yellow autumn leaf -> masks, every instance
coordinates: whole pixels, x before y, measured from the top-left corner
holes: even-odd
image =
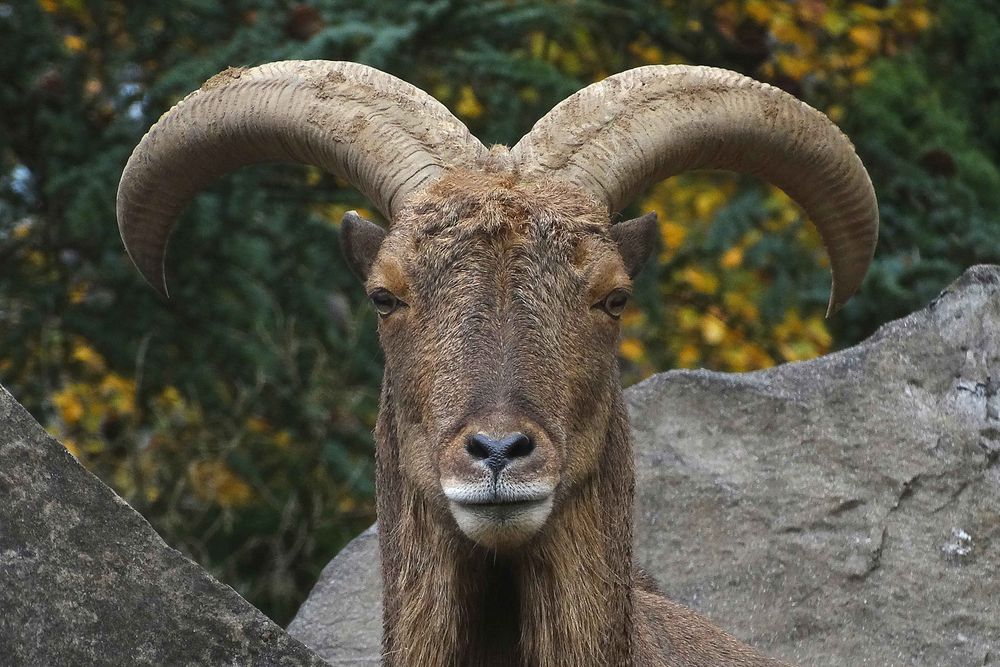
[[[710,187],[697,193],[693,201],[696,216],[703,219],[711,218],[714,213],[725,202],[725,196],[718,187]]]
[[[85,410],[83,404],[72,388],[66,388],[57,392],[52,399],[55,406],[63,423],[70,425],[78,423],[84,415]]]
[[[867,64],[871,61],[871,54],[863,48],[857,48],[843,58],[843,64],[846,69],[853,69],[861,67]]]
[[[111,372],[101,380],[100,387],[101,392],[114,410],[121,415],[132,415],[135,410],[135,384],[132,380]]]
[[[698,292],[709,295],[714,294],[718,291],[719,285],[719,279],[716,275],[698,268],[692,266],[686,268],[680,272],[680,278]]]
[[[619,352],[622,357],[630,362],[637,363],[641,362],[645,356],[645,350],[641,341],[636,338],[629,337],[622,340],[619,347]]]
[[[629,45],[629,51],[641,62],[647,64],[658,64],[664,62],[664,56],[662,50],[658,47],[645,41],[643,42],[634,42]]]
[[[717,345],[723,341],[727,332],[726,326],[719,318],[709,314],[705,314],[702,318],[700,324],[701,335],[703,340],[710,345]]]
[[[250,486],[227,467],[225,463],[219,460],[203,460],[193,462],[188,466],[188,476],[196,495],[204,501],[224,507],[239,507],[248,504],[254,495]]]
[[[484,109],[475,94],[471,86],[465,85],[460,90],[458,99],[455,104],[455,111],[461,117],[472,119],[479,118],[483,113]]]
[[[458,99],[455,103],[455,113],[464,118],[478,118],[483,115],[483,105],[479,101],[474,90],[472,90],[472,86],[462,86],[458,93]]]
[[[720,259],[720,266],[726,269],[733,269],[738,267],[742,264],[743,258],[743,250],[738,246],[733,246],[724,253]]]
[[[775,365],[775,360],[762,348],[758,345],[748,345],[749,361],[749,368],[756,369],[768,368]]]
[[[755,21],[761,24],[768,24],[774,13],[771,3],[764,0],[748,0],[745,5],[744,9],[748,15]]]
[[[75,361],[79,362],[89,369],[98,372],[105,370],[105,361],[99,353],[80,339],[74,341],[71,353],[71,358]]]
[[[800,80],[806,76],[812,68],[811,63],[805,58],[785,52],[777,54],[776,61],[781,70],[790,77],[796,80]]]
[[[172,409],[182,406],[183,401],[177,388],[171,385],[167,385],[159,394],[158,399],[166,408]]]
[[[917,31],[924,31],[930,26],[932,18],[930,12],[924,8],[918,8],[911,11],[908,15],[909,21]]]
[[[773,337],[780,341],[787,341],[800,336],[804,331],[804,325],[802,320],[797,311],[791,310],[786,312],[783,321],[775,326],[772,331]]]
[[[810,32],[804,30],[791,20],[781,20],[774,23],[772,27],[772,32],[777,40],[781,43],[794,46],[803,54],[809,54],[815,52],[817,46],[815,39]]]
[[[848,32],[849,39],[855,44],[870,53],[876,52],[879,48],[881,40],[881,30],[878,25],[870,24],[854,25]]]
[[[822,316],[816,315],[809,318],[805,324],[805,328],[812,340],[818,344],[822,351],[828,351],[832,343],[832,338],[825,320]]]
[[[823,18],[820,23],[827,34],[836,37],[843,34],[849,24],[846,17],[840,12],[829,10],[823,14]]]
[[[697,328],[701,316],[695,308],[688,306],[684,306],[677,311],[677,324],[680,329],[684,331],[690,331]]]
[[[678,354],[677,361],[677,366],[684,368],[691,368],[696,366],[699,362],[701,358],[700,352],[694,344],[688,343],[683,346]]]
[[[687,228],[674,222],[664,220],[660,225],[660,238],[663,239],[663,258],[667,260],[671,259],[677,251],[684,243],[684,239],[687,235]]]
[[[750,362],[751,357],[748,347],[744,345],[726,346],[722,352],[722,356],[727,366],[727,370],[734,372],[744,372],[752,369]]]
[[[339,500],[337,506],[338,511],[342,513],[349,513],[356,510],[358,505],[356,499],[349,495],[345,494]]]
[[[882,20],[885,16],[884,10],[872,6],[861,2],[855,2],[851,4],[851,11],[854,16],[867,21],[876,22]]]
[[[857,86],[863,86],[869,83],[873,76],[872,71],[866,67],[852,72],[850,77],[853,84]]]
[[[738,315],[744,319],[752,322],[759,319],[759,310],[757,306],[747,295],[740,292],[735,291],[733,292],[728,292],[724,295],[723,300],[727,310]]]
[[[675,251],[683,244],[687,234],[687,229],[678,223],[664,220],[659,226],[661,235],[666,250]]]
[[[85,282],[81,282],[71,286],[69,293],[69,300],[71,304],[76,305],[85,301],[89,291],[89,284]]]
[[[63,40],[64,44],[68,50],[76,53],[82,51],[86,45],[84,40],[80,37],[76,35],[66,35]]]

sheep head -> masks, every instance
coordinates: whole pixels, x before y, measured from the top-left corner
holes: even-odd
[[[518,546],[543,526],[551,510],[591,474],[599,459],[618,385],[615,361],[618,320],[631,292],[630,273],[639,266],[641,252],[632,252],[634,267],[626,264],[614,231],[642,227],[639,237],[649,249],[657,229],[653,216],[611,227],[604,204],[578,188],[543,178],[523,180],[516,171],[453,171],[409,200],[376,253],[354,254],[363,229],[373,245],[379,228],[350,214],[343,223],[348,259],[357,274],[366,276],[366,289],[380,315],[379,334],[385,354],[385,382],[392,389],[388,409],[397,431],[401,473],[434,505],[445,522],[450,514],[464,534],[480,544],[498,549]],[[637,237],[628,234],[621,243],[631,249]]]
[[[393,224],[387,231],[350,213],[342,225],[342,243],[350,268],[362,279],[379,317],[379,334],[386,358],[382,414],[394,423],[401,475],[445,525],[484,547],[513,550],[541,532],[600,466],[609,422],[620,401],[615,356],[619,316],[631,292],[631,280],[649,255],[657,232],[653,215],[612,225],[612,215],[653,182],[693,168],[731,169],[756,174],[788,191],[817,226],[830,256],[834,279],[830,308],[837,309],[857,290],[872,257],[877,231],[877,210],[871,184],[849,141],[827,118],[785,93],[732,72],[703,67],[653,66],[622,73],[582,90],[553,109],[515,147],[487,150],[442,105],[412,86],[362,65],[314,61],[278,63],[220,74],[165,115],[142,141],[127,165],[119,192],[119,224],[127,250],[147,279],[165,293],[163,257],[175,214],[209,180],[241,165],[268,159],[314,163],[354,183]]]

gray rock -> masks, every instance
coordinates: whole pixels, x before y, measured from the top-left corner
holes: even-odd
[[[0,387],[0,665],[296,665],[323,665],[323,661],[226,586],[213,579],[203,569],[166,545],[142,517],[85,469]]]
[[[381,590],[377,523],[349,543],[324,569],[317,584],[289,626],[288,631],[334,664],[380,665],[382,619]]]
[[[637,472],[636,557],[667,593],[767,652],[804,666],[937,665],[949,667],[1000,664],[1000,267],[980,266],[970,269],[925,309],[884,327],[863,344],[816,360],[742,375],[677,370],[654,377],[626,391],[635,435]],[[288,630],[335,664],[376,664],[380,640],[377,541],[368,532],[335,557]]]

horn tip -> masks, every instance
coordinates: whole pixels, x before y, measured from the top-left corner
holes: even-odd
[[[825,317],[829,319],[843,308],[850,300],[858,290],[858,287],[843,294],[835,285],[832,289]]]
[[[830,319],[834,315],[842,308],[844,304],[835,302],[831,294],[831,298],[828,304],[828,307],[826,311],[825,318]]]
[[[126,247],[129,257],[145,282],[157,292],[163,299],[169,299],[170,296],[167,284],[165,270],[163,266],[163,260],[151,260],[144,258],[133,256],[130,249]]]
[[[151,287],[165,300],[169,300],[170,296],[165,275],[162,271],[156,272],[152,274],[140,268],[139,271],[146,283]]]
[[[166,300],[170,300],[170,296],[168,287],[164,276],[160,281],[158,285],[150,282],[151,286]]]

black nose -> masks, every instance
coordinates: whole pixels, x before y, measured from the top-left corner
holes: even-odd
[[[475,459],[484,461],[487,467],[497,474],[515,459],[528,456],[535,448],[534,442],[526,434],[515,432],[507,435],[500,439],[494,439],[482,433],[468,436],[466,443],[466,451]]]

